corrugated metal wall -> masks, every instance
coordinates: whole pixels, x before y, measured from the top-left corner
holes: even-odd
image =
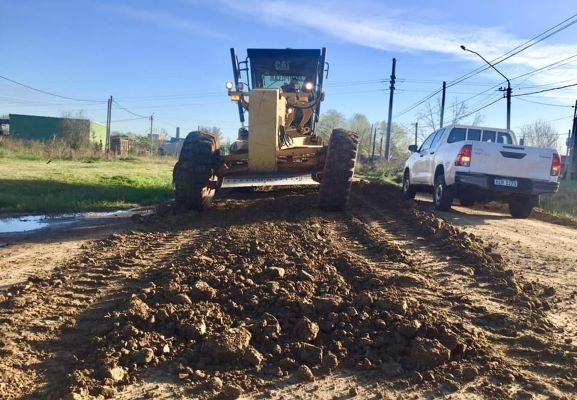
[[[61,122],[61,118],[60,118],[11,114],[9,115],[10,125],[10,135],[15,138],[31,140],[50,141],[60,132]]]
[[[59,137],[65,130],[73,129],[75,134],[83,136],[88,138],[90,142],[99,145],[103,150],[106,140],[106,126],[92,121],[76,119],[70,119],[40,116],[9,114],[10,124],[10,135],[15,138],[30,140],[49,141]]]

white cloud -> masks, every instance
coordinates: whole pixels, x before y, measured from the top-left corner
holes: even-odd
[[[375,2],[362,7],[356,2],[342,2],[268,0],[270,1],[248,0],[241,2],[234,0],[220,0],[228,10],[258,18],[264,23],[287,30],[292,28],[296,31],[307,28],[346,42],[377,49],[398,52],[427,52],[445,55],[451,60],[468,60],[478,66],[484,63],[476,56],[460,49],[461,43],[482,54],[489,60],[493,59],[524,43],[528,39],[515,37],[498,27],[481,27],[450,24],[437,24],[418,21],[438,20],[442,18],[424,10],[407,10],[393,9]],[[549,44],[545,41],[505,61],[498,67],[510,78],[547,65],[577,53],[577,45],[569,44]],[[527,81],[536,84],[555,82],[573,77],[577,80],[577,62],[531,76]]]
[[[224,33],[209,29],[205,26],[192,18],[183,17],[170,14],[156,10],[120,5],[113,5],[105,6],[108,10],[151,25],[155,27],[159,27],[165,29],[171,29],[202,34],[208,36],[215,38],[223,38],[227,37]]]

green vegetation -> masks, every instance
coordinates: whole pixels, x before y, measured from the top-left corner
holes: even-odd
[[[564,215],[577,216],[577,181],[563,180],[560,183],[560,189],[556,194],[542,196],[541,203],[541,207],[546,211],[555,214]]]
[[[355,174],[357,177],[366,179],[370,181],[390,183],[400,187],[402,186],[402,178],[404,163],[398,162],[392,162],[388,164],[384,162],[377,162],[373,163],[367,162],[358,164],[357,170]]]
[[[29,212],[48,213],[128,208],[153,204],[172,198],[172,169],[176,160],[172,158],[135,158],[119,159],[97,153],[86,153],[84,159],[79,159],[79,152],[70,153],[70,149],[62,148],[62,154],[59,158],[55,147],[39,143],[29,142],[17,144],[4,141],[0,143],[0,213],[14,213]]]

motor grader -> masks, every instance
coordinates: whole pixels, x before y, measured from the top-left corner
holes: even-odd
[[[317,133],[321,103],[324,99],[323,84],[328,75],[328,64],[325,60],[327,49],[247,49],[247,59],[239,62],[235,49],[230,49],[234,80],[226,84],[229,98],[237,104],[241,127],[238,132],[238,139],[227,149],[221,149],[217,138],[208,133],[197,131],[190,132],[184,141],[178,161],[174,167],[173,180],[177,205],[188,209],[203,210],[209,206],[216,191],[222,188],[319,185],[319,207],[327,211],[339,211],[344,209],[348,200],[357,155],[358,139],[355,133],[342,129],[333,129],[327,147]]]

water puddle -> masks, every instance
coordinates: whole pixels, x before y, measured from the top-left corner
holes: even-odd
[[[5,218],[0,218],[0,234],[5,233],[16,233],[27,232],[49,228],[54,228],[89,220],[95,220],[105,218],[117,217],[126,214],[133,213],[136,209],[122,210],[106,212],[94,212],[58,215],[54,216],[44,215],[34,215]]]

